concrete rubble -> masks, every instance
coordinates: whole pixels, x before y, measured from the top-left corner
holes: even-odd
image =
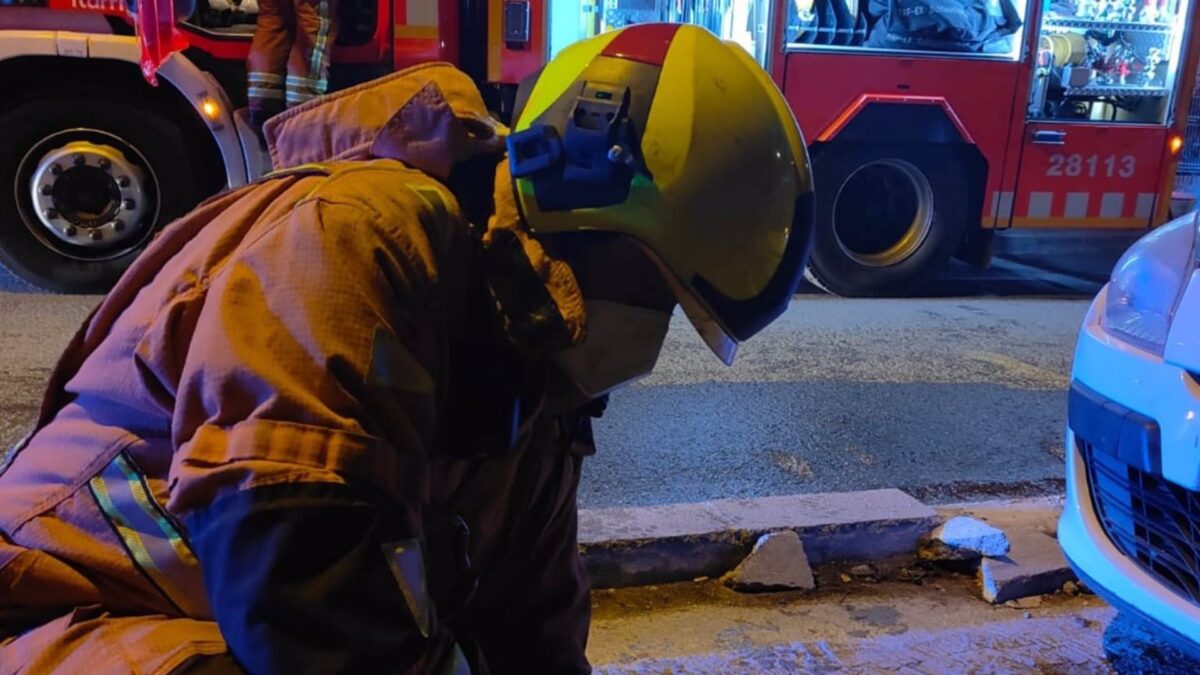
[[[875,575],[876,571],[872,566],[865,564],[861,564],[851,567],[849,570],[849,574],[854,577],[870,577]]]
[[[1069,568],[1053,535],[1062,497],[947,505],[934,509],[895,489],[852,493],[815,494],[642,507],[593,510],[580,512],[580,548],[595,588],[623,587],[694,580],[700,578],[725,578],[744,588],[807,588],[813,575],[834,586],[893,580],[922,584],[927,576],[947,572],[976,574],[976,586],[985,601],[996,604],[1047,594],[1072,595],[1086,591]],[[803,555],[805,574],[797,579],[792,568]]]
[[[982,599],[995,604],[1063,591],[1070,592],[1071,586],[1064,587],[1069,582],[1075,582],[1076,578],[1053,535],[1060,508],[1058,502],[1031,500],[1022,502],[981,503],[958,509],[956,515],[970,515],[1005,531],[1010,544],[1008,554],[1001,558],[983,558],[976,575]]]
[[[980,565],[978,577],[983,599],[993,603],[1002,603],[1010,600],[1051,593],[1060,589],[1075,576],[1062,554],[1057,541],[1041,532],[1020,532],[1013,535],[1013,547],[1008,557],[1001,559],[984,559]]]
[[[1010,543],[1004,531],[979,520],[966,516],[955,516],[934,530],[922,544],[919,555],[923,560],[970,560],[982,557],[1001,557],[1009,553]]]
[[[724,579],[725,584],[735,590],[745,592],[788,590],[810,590],[815,588],[814,576],[801,540],[795,532],[789,530],[764,534],[759,538],[750,554],[732,571]]]

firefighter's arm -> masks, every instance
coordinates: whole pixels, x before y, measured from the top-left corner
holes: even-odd
[[[177,317],[184,324],[195,321],[180,373],[173,430],[176,452],[170,472],[170,510],[183,521],[200,564],[212,609],[234,657],[254,673],[359,672],[421,670],[444,659],[453,644],[439,628],[424,585],[420,507],[434,420],[436,346],[424,314],[432,276],[405,236],[420,236],[422,229],[383,231],[377,215],[354,205],[312,200],[299,205],[287,221],[272,227],[216,273],[196,317]]]

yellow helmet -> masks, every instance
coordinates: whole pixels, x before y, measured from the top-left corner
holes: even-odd
[[[810,170],[805,146],[791,111],[769,76],[739,45],[723,42],[702,27],[673,24],[643,24],[608,33],[571,45],[522,86],[507,147],[518,207],[534,235],[586,231],[613,232],[633,237],[651,252],[693,324],[718,357],[731,364],[738,342],[754,335],[783,312],[801,279],[811,237],[814,209]]]

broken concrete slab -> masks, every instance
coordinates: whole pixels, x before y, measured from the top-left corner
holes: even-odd
[[[1004,531],[979,520],[968,516],[955,516],[935,529],[922,544],[919,555],[923,560],[971,560],[983,557],[1000,557],[1009,553],[1010,543]]]
[[[1006,557],[998,559],[983,559],[978,570],[978,580],[983,598],[993,603],[1001,603],[1018,598],[1055,593],[1069,580],[1078,582],[1062,554],[1054,535],[1064,498],[1060,495],[1033,499],[1004,500],[939,506],[937,511],[946,519],[966,514],[1005,531],[1010,541],[1010,551]]]
[[[996,604],[1037,595],[1049,594],[1061,589],[1066,582],[1076,578],[1066,561],[1056,540],[1040,530],[1026,530],[1009,531],[1012,548],[1008,556],[1000,559],[984,558],[980,565],[978,577],[983,599]]]
[[[725,584],[732,589],[743,592],[755,592],[785,590],[810,590],[816,587],[815,580],[800,538],[793,530],[763,534],[758,540],[750,554],[732,571],[724,579]]]
[[[886,489],[846,493],[814,494],[714,501],[696,504],[674,504],[646,507],[587,510],[580,512],[579,545],[594,587],[601,588],[682,581],[701,576],[720,576],[740,562],[763,533],[792,529],[803,543],[810,563],[815,566],[833,562],[863,562],[914,554],[919,539],[937,523],[936,511],[899,490]]]

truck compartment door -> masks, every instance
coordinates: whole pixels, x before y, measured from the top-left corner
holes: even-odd
[[[1121,126],[1099,124],[1031,122],[1026,127],[1015,195],[1002,193],[996,201],[1001,221],[1007,215],[1016,227],[1148,228],[1153,217],[1167,133],[1166,127],[1149,125]]]

